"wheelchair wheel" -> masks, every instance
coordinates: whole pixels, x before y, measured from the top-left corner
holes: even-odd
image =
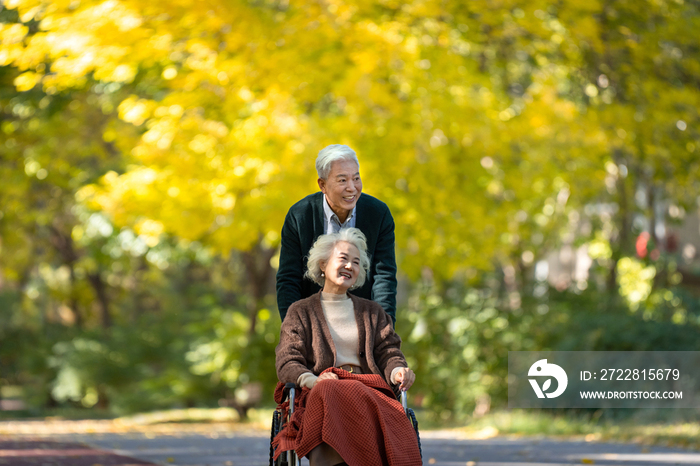
[[[280,411],[274,410],[273,415],[271,429],[271,431],[269,461],[269,466],[292,466],[289,462],[289,456],[283,452],[277,460],[274,460],[274,455],[275,451],[272,445],[272,442],[275,437],[280,431],[282,427],[283,422],[282,417]]]
[[[418,443],[419,451],[421,458],[423,457],[422,452],[422,447],[420,439],[418,427],[418,423],[414,412],[410,407],[407,411],[407,413],[415,431]]]
[[[269,466],[275,466],[274,455],[274,449],[272,445],[273,440],[280,430],[280,418],[281,414],[279,411],[275,410],[273,414],[271,429],[270,447],[269,460]]]

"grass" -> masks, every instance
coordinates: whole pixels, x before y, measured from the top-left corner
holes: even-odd
[[[262,429],[266,430],[270,428],[270,423],[272,418],[273,408],[253,408],[248,411],[248,418],[243,421],[240,420],[238,414],[234,409],[228,408],[190,408],[188,409],[177,409],[151,412],[119,417],[114,421],[127,425],[151,425],[167,423],[187,424],[202,423],[220,423],[241,424],[253,429]]]
[[[651,445],[677,446],[696,449],[700,449],[700,422],[688,420],[691,416],[697,418],[696,411],[674,412],[670,410],[654,410],[648,409],[634,412],[619,413],[598,411],[593,413],[557,413],[553,411],[517,410],[497,411],[477,419],[472,419],[467,425],[453,426],[449,429],[474,438],[482,438],[503,435],[549,437],[567,439],[578,439],[588,441],[630,442]]]

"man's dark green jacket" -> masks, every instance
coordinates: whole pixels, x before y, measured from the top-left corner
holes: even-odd
[[[276,278],[277,300],[280,316],[283,321],[290,305],[317,292],[320,287],[308,279],[303,277],[306,269],[306,262],[309,251],[317,238],[324,233],[325,226],[323,204],[323,193],[318,192],[306,197],[292,206],[288,212],[281,233],[281,246],[279,267]],[[352,294],[378,302],[395,322],[397,281],[396,276],[394,221],[388,206],[379,200],[362,192],[356,205],[356,226],[365,234],[371,263],[369,275],[361,288],[353,290]]]

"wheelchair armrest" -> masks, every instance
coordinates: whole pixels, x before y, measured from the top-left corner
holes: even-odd
[[[297,392],[299,391],[299,387],[296,384],[292,383],[287,383],[284,388],[282,400],[282,402],[286,401],[288,399],[290,392],[291,389],[294,389],[296,393]]]

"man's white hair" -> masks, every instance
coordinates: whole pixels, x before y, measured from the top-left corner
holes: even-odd
[[[343,229],[336,233],[321,235],[310,249],[307,262],[307,269],[305,276],[322,287],[324,286],[325,278],[321,275],[322,271],[321,267],[328,262],[336,244],[340,242],[347,242],[357,248],[360,253],[360,271],[357,279],[355,283],[350,289],[360,288],[364,283],[370,267],[370,260],[367,250],[367,244],[365,235],[357,228]]]
[[[333,144],[326,147],[319,152],[316,161],[316,167],[319,178],[327,180],[331,170],[332,163],[341,160],[347,160],[354,161],[359,167],[359,163],[355,151],[346,145],[337,144]]]

